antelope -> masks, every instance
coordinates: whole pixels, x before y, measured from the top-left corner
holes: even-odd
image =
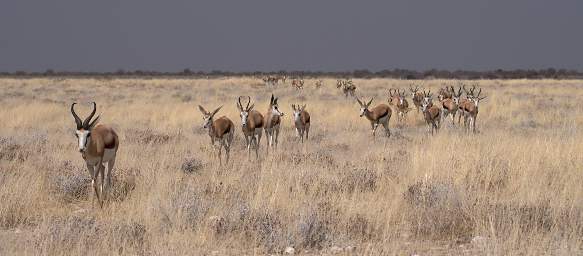
[[[419,86],[416,86],[414,89],[411,85],[410,88],[410,90],[412,98],[412,101],[418,113],[420,108],[421,108],[423,100],[423,95],[420,91],[419,93]]]
[[[442,109],[442,117],[443,119],[447,118],[447,116],[451,114],[452,120],[452,125],[455,125],[455,117],[460,105],[460,98],[462,93],[461,89],[463,88],[459,87],[457,93],[455,90],[452,85],[451,87],[452,94],[452,98],[447,98],[441,101]]]
[[[218,140],[220,144],[219,143],[218,152],[219,164],[222,165],[221,148],[224,148],[226,153],[226,161],[228,164],[230,153],[230,148],[232,144],[233,137],[235,128],[233,123],[230,119],[225,116],[223,116],[215,120],[213,120],[214,117],[222,107],[222,106],[219,107],[212,112],[207,111],[205,108],[200,105],[198,107],[200,111],[203,115],[203,128],[208,129],[208,133],[211,140],[211,145],[214,146],[216,140]]]
[[[374,139],[377,126],[381,123],[384,127],[385,131],[387,137],[390,137],[389,121],[392,114],[392,111],[388,105],[384,104],[380,104],[370,110],[369,109],[374,97],[366,104],[361,101],[357,96],[356,99],[360,106],[360,117],[364,116],[370,121],[371,125],[372,133]]]
[[[478,111],[479,101],[485,99],[486,97],[487,96],[481,97],[480,96],[481,92],[481,88],[480,88],[477,95],[474,96],[470,98],[470,100],[465,102],[462,106],[462,107],[464,111],[464,124],[467,132],[471,129],[473,133],[476,133],[476,122]]]
[[[273,94],[271,96],[269,107],[264,120],[264,128],[266,136],[267,149],[267,153],[269,153],[269,147],[277,147],[278,142],[278,138],[280,129],[281,118],[285,114],[279,110],[278,105],[278,98],[275,98]]]
[[[303,79],[293,79],[292,82],[291,86],[298,90],[303,89],[304,81]]]
[[[476,85],[474,84],[472,88],[468,91],[465,86],[465,84],[462,84],[464,93],[465,91],[466,97],[465,99],[461,99],[458,105],[458,111],[460,111],[460,113],[458,116],[458,123],[459,125],[461,121],[461,117],[464,116],[465,118],[466,113],[463,107],[463,106],[469,102],[471,103],[471,101],[474,96],[474,90],[476,89]],[[464,124],[465,126],[465,121]]]
[[[322,85],[323,87],[323,80],[319,80],[315,82],[315,86],[318,90]]]
[[[354,97],[355,95],[356,86],[353,84],[352,80],[348,80],[343,87],[343,92],[345,95],[345,97],[351,96]]]
[[[451,99],[453,95],[453,91],[451,91],[450,92],[450,88],[446,85],[445,87],[440,88],[440,90],[438,92],[438,97],[439,101],[443,101],[445,99]],[[453,87],[451,87],[452,90],[453,90]]]
[[[255,147],[256,158],[258,158],[258,152],[264,124],[263,120],[264,120],[263,116],[258,111],[254,110],[253,111],[254,105],[253,103],[250,107],[251,98],[247,95],[248,101],[244,109],[241,103],[241,97],[238,98],[237,106],[240,112],[242,131],[244,135],[246,141],[246,145],[248,152],[248,159],[250,159],[251,151],[251,146],[254,145]]]
[[[399,89],[395,89],[391,88],[389,91],[389,104],[395,106],[397,110],[399,121],[399,122],[403,122],[408,111],[409,111],[409,107],[408,102],[405,98],[405,90],[401,91]],[[392,92],[394,91],[395,93]]]
[[[304,140],[304,133],[307,141],[309,137],[310,121],[310,117],[309,112],[305,111],[306,105],[304,104],[303,106],[297,105],[298,106],[292,104],[293,114],[293,119],[296,131],[297,136],[300,137],[302,144]]]
[[[427,92],[423,91],[424,99],[422,105],[422,111],[424,115],[425,120],[429,126],[431,131],[432,136],[434,134],[434,130],[438,131],[440,127],[441,117],[441,112],[439,108],[432,103],[432,95],[429,89],[429,92]]]
[[[71,108],[71,112],[75,120],[76,126],[75,136],[78,138],[78,149],[86,163],[87,168],[91,176],[91,183],[93,187],[101,209],[105,200],[104,196],[111,187],[112,183],[111,178],[116,156],[119,146],[119,141],[117,133],[110,127],[106,125],[97,124],[100,117],[99,115],[91,121],[95,114],[96,110],[96,103],[93,101],[93,110],[89,116],[82,122],[78,115],[74,112],[74,106],[78,103],[72,103]],[[96,181],[98,177],[102,177],[98,188]],[[105,162],[108,166],[107,174],[105,173]]]

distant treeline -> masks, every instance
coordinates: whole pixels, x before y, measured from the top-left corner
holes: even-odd
[[[23,71],[11,72],[0,72],[0,77],[98,77],[122,78],[143,77],[181,77],[204,78],[212,78],[230,76],[251,76],[258,77],[278,75],[286,75],[290,77],[301,77],[305,78],[316,77],[355,78],[388,78],[412,80],[419,79],[462,79],[466,80],[485,79],[583,79],[583,72],[572,70],[548,68],[539,70],[529,69],[504,70],[500,69],[491,71],[475,71],[459,70],[455,71],[441,70],[434,69],[425,71],[419,71],[403,69],[384,70],[375,72],[364,69],[344,72],[297,71],[260,72],[262,71],[248,72],[210,71],[211,72],[195,71],[187,69],[177,72],[169,72],[147,71],[137,70],[133,71],[119,70],[115,72],[78,72],[56,71],[50,69],[43,72],[27,72]]]

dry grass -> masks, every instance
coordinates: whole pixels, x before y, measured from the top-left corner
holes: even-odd
[[[368,122],[358,117],[358,106],[335,89],[335,80],[327,79],[322,89],[314,89],[314,81],[308,80],[302,93],[287,87],[275,89],[283,111],[290,115],[291,103],[306,103],[313,121],[310,141],[300,146],[292,131],[289,116],[285,116],[279,149],[257,162],[247,162],[242,135],[237,129],[231,162],[224,168],[215,163],[207,134],[201,129],[202,119],[195,105],[201,104],[210,109],[225,104],[220,113],[240,124],[235,105],[236,95],[251,95],[259,110],[266,110],[271,91],[251,78],[227,78],[212,80],[185,80],[1,79],[0,85],[0,254],[63,255],[107,254],[256,254],[281,253],[289,245],[300,253],[338,252],[350,245],[356,248],[343,252],[358,254],[499,254],[583,254],[583,146],[582,142],[583,106],[577,101],[583,97],[583,81],[479,81],[488,99],[482,103],[478,120],[478,135],[466,135],[459,128],[446,126],[434,137],[428,136],[426,126],[415,111],[411,112],[405,126],[397,125],[395,116],[391,121],[393,137],[371,140]],[[114,196],[104,209],[94,208],[83,160],[75,149],[74,124],[68,108],[72,101],[85,102],[97,100],[103,123],[111,124],[120,133],[121,145],[116,166]],[[405,80],[355,80],[358,95],[377,96],[375,103],[385,101],[388,86],[409,86]],[[424,82],[434,90],[444,81],[434,80]],[[84,105],[77,112],[88,113],[89,107]]]

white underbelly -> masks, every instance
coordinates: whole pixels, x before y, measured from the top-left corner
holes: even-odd
[[[102,163],[107,163],[111,160],[115,158],[116,154],[116,153],[115,149],[105,149],[105,151],[103,157]],[[86,161],[91,165],[97,165],[99,162],[100,158],[98,157],[88,157]]]

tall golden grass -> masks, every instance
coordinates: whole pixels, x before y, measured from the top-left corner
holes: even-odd
[[[397,124],[395,113],[390,123],[393,137],[371,137],[369,122],[359,116],[359,106],[336,89],[334,79],[325,79],[323,88],[315,89],[315,80],[307,80],[303,92],[284,86],[265,88],[259,79],[234,77],[214,80],[164,79],[0,79],[0,254],[56,255],[115,254],[193,255],[206,254],[263,254],[282,253],[289,246],[302,255],[339,252],[347,254],[437,255],[441,254],[554,255],[583,253],[583,140],[581,128],[583,124],[583,81],[527,80],[501,81],[477,81],[488,99],[482,102],[477,120],[478,134],[467,134],[448,120],[436,136],[430,136],[420,114],[411,111],[405,124]],[[75,147],[74,124],[69,108],[72,101],[81,102],[97,101],[102,123],[112,125],[119,133],[121,142],[115,169],[115,183],[110,202],[102,209],[92,203],[93,197],[85,164]],[[280,107],[285,114],[279,148],[257,161],[248,161],[235,102],[238,95],[250,95],[260,111],[265,112],[272,92],[280,99]],[[237,128],[230,163],[222,167],[218,165],[197,108],[198,103],[209,109],[224,105],[218,116],[225,115],[233,120]],[[358,95],[369,98],[376,95],[373,105],[386,101],[388,87],[408,88],[409,80],[355,80]],[[292,103],[305,103],[312,117],[311,138],[301,145],[295,136],[290,118]],[[456,84],[446,80],[427,80],[423,85],[435,92],[443,83]],[[90,110],[89,104],[79,105],[78,112],[84,117]],[[265,153],[265,141],[261,141],[261,153]]]

